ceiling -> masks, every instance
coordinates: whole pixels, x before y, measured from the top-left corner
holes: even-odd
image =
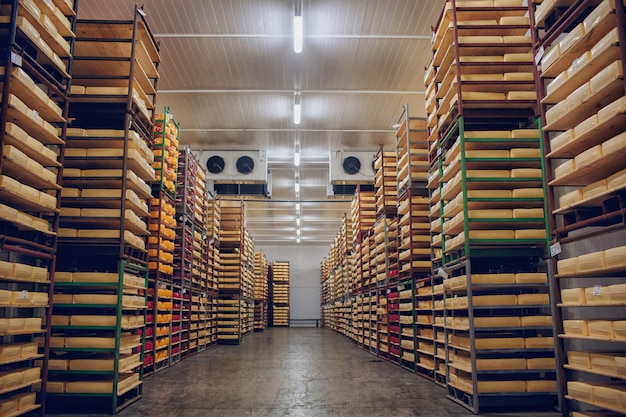
[[[381,143],[390,150],[395,146],[394,124],[408,103],[410,116],[425,116],[423,75],[432,53],[430,47],[431,26],[435,24],[446,0],[301,0],[304,32],[303,52],[297,55],[293,49],[292,27],[295,5],[292,0],[143,0],[149,26],[160,44],[161,58],[157,99],[159,107],[168,106],[181,126],[181,143],[195,150],[266,150],[272,181],[272,199],[246,201],[247,226],[258,245],[296,244],[296,231],[294,146],[299,139],[302,154],[299,170],[301,185],[301,244],[330,244],[339,231],[342,215],[350,210],[349,199],[328,198],[329,152],[338,150],[375,152]],[[134,4],[131,0],[79,0],[79,19],[132,19]],[[294,91],[300,90],[303,120],[296,126],[293,120]]]

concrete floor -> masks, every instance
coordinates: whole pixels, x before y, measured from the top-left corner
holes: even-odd
[[[117,414],[121,417],[157,416],[162,417],[275,417],[349,417],[387,416],[462,417],[474,415],[446,398],[444,389],[393,364],[380,360],[355,346],[345,337],[326,329],[306,328],[276,328],[245,336],[240,346],[221,345],[191,357],[174,366],[147,378],[144,384],[144,398]],[[554,412],[533,412],[529,413],[490,413],[482,415],[493,417],[516,416],[537,417],[556,417],[561,415]]]

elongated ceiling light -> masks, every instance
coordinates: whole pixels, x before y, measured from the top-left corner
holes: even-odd
[[[300,147],[297,143],[294,150],[294,164],[296,167],[300,166]]]
[[[293,30],[294,52],[298,54],[302,52],[303,36],[303,24],[300,0],[295,0],[295,13],[293,21]]]
[[[294,105],[293,114],[294,120],[294,124],[298,125],[301,121],[301,109],[300,96],[300,92],[297,92],[293,95],[295,95]]]

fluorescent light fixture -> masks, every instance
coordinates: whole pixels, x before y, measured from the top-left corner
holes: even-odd
[[[295,204],[295,210],[299,212],[301,208],[301,206],[299,202],[298,202],[296,203]]]
[[[301,231],[299,227],[298,227],[296,231],[297,237],[300,237],[301,235]]]
[[[294,104],[294,115],[293,113],[294,119],[294,124],[300,124],[301,120],[301,104],[298,102]]]
[[[296,145],[294,153],[294,164],[296,167],[300,166],[300,149],[298,145]]]
[[[294,53],[302,53],[303,35],[303,21],[301,15],[295,15],[293,21],[293,27],[294,35],[293,33],[294,47]]]
[[[299,244],[301,240],[300,236],[299,238],[298,236],[296,240],[298,244]]]
[[[296,217],[296,226],[298,226],[299,227],[301,223],[301,221],[300,217]]]
[[[298,193],[300,192],[300,183],[298,182],[296,182],[294,188],[295,188],[295,192]]]

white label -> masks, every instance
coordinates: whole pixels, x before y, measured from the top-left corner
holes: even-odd
[[[138,12],[141,16],[146,17],[147,15],[142,9],[138,9]]]
[[[538,66],[544,54],[545,54],[545,50],[544,46],[541,46],[537,51],[535,58],[535,62]]]
[[[447,279],[449,275],[448,274],[443,268],[439,268],[437,271],[437,274],[442,277],[442,278]]]
[[[601,288],[603,288],[599,285],[594,285],[593,291],[593,295],[596,296],[600,296],[601,294]]]
[[[551,257],[554,257],[560,254],[562,251],[561,247],[560,242],[556,242],[556,243],[550,246],[550,249]]]
[[[11,52],[11,62],[15,65],[21,67],[22,65],[22,57],[14,52]]]
[[[28,300],[29,296],[29,294],[27,290],[22,290],[21,296],[23,298],[21,299]]]
[[[523,0],[522,4],[523,4],[524,7],[528,7],[528,0]]]

